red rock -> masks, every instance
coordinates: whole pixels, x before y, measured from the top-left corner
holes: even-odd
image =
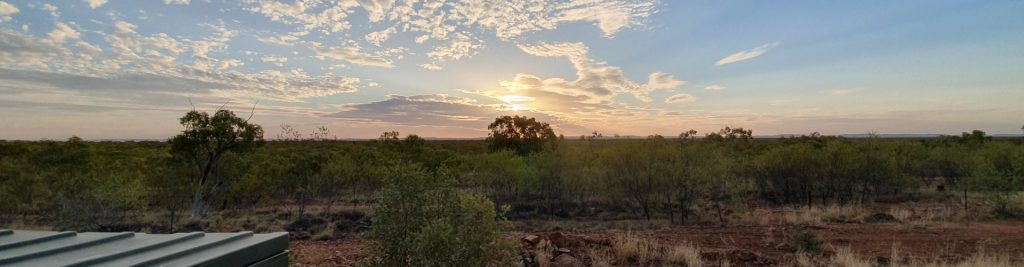
[[[525,237],[524,236],[522,240],[532,245],[536,245],[541,239],[542,238],[536,235],[529,235]]]
[[[547,239],[551,241],[552,244],[559,248],[568,246],[567,245],[567,240],[565,236],[561,233],[559,232],[555,232],[557,233],[552,233],[547,236]]]
[[[563,254],[556,257],[552,260],[552,266],[561,267],[574,267],[582,265],[580,261],[574,257],[568,254]]]

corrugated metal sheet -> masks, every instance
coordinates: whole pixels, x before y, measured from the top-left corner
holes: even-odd
[[[167,234],[119,233],[33,231],[29,230],[0,230],[0,266],[287,266],[287,233],[254,234],[250,232],[230,233],[204,233],[200,232]]]

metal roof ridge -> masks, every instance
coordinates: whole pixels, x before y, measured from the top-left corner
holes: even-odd
[[[0,259],[0,265],[4,264],[8,264],[16,262],[40,257],[66,251],[73,250],[84,247],[109,242],[126,238],[132,237],[136,234],[132,232],[123,232],[96,239],[55,248],[37,251],[7,258]]]
[[[165,247],[182,242],[205,236],[205,232],[191,232],[189,233],[185,233],[180,236],[172,238],[171,239],[133,248],[123,251],[100,255],[97,255],[77,261],[67,265],[68,266],[85,266],[94,265],[99,263],[119,259],[128,256],[141,253],[160,248]]]
[[[235,234],[227,238],[208,243],[178,251],[177,252],[148,259],[133,264],[130,266],[147,266],[156,265],[156,263],[169,260],[198,251],[204,250],[208,248],[217,246],[237,240],[242,238],[254,236],[252,231],[243,231]]]
[[[50,235],[46,235],[41,237],[16,242],[4,244],[0,244],[0,250],[4,250],[12,248],[20,247],[48,241],[55,239],[63,238],[77,235],[77,233],[72,231],[66,231],[62,232],[58,232]]]

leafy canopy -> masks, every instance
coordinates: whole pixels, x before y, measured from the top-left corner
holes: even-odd
[[[503,116],[498,118],[487,127],[491,132],[487,139],[489,149],[493,151],[506,150],[506,149],[514,151],[517,155],[525,155],[543,150],[543,146],[545,142],[555,140],[557,137],[548,123],[539,122],[534,118],[530,118],[518,116]]]

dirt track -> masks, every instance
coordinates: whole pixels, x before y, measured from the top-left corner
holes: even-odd
[[[1020,260],[1024,258],[1024,224],[1017,222],[985,222],[981,223],[949,223],[913,226],[897,223],[835,223],[815,225],[783,225],[708,227],[686,226],[662,230],[634,231],[636,235],[650,238],[666,244],[687,242],[698,244],[705,250],[704,258],[728,257],[734,266],[754,266],[777,265],[792,260],[794,249],[789,245],[790,235],[804,229],[816,231],[825,240],[824,253],[828,254],[841,247],[848,247],[864,258],[882,262],[889,262],[895,245],[899,261],[914,259],[930,260],[935,259],[958,260],[982,250],[986,253],[1004,255]],[[358,236],[350,235],[338,240],[328,241],[295,241],[290,244],[296,266],[349,266],[361,260],[368,249],[368,242]],[[568,248],[582,254],[597,250],[607,249],[621,232],[567,232]]]

